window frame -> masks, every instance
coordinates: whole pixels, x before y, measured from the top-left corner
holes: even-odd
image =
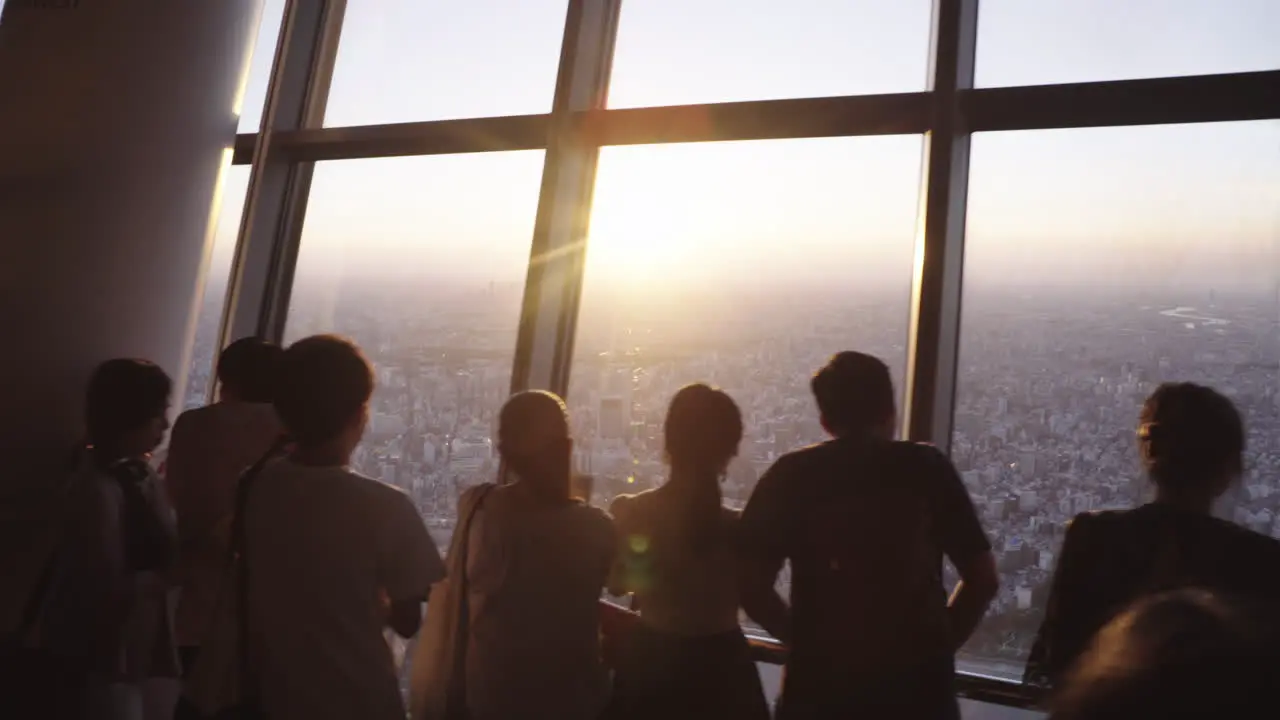
[[[281,340],[314,162],[328,160],[540,149],[547,151],[512,375],[512,391],[537,387],[567,394],[583,275],[586,234],[599,148],[618,145],[919,134],[926,140],[915,255],[903,423],[904,436],[948,449],[950,443],[960,328],[970,139],[975,132],[1242,121],[1280,119],[1280,70],[1016,87],[974,88],[979,0],[934,0],[929,87],[925,92],[613,109],[605,105],[622,0],[570,0],[551,112],[547,114],[324,128],[322,121],[347,0],[288,0],[259,133],[237,135],[232,163],[253,165],[220,334],[221,343],[251,333]],[[976,700],[1025,707],[1037,701],[1034,687],[961,673],[959,694]]]

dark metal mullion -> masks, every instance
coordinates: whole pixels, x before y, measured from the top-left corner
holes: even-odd
[[[908,349],[904,427],[909,439],[931,442],[946,450],[950,444],[961,314],[963,256],[970,142],[970,133],[962,113],[960,94],[973,86],[979,0],[935,0],[932,64],[933,125],[926,137],[920,232],[917,242],[911,309],[912,313]]]
[[[257,335],[280,341],[312,171],[311,165],[295,163],[273,143],[279,133],[318,126],[322,121],[345,8],[347,0],[290,0],[282,26],[282,39],[274,65],[261,126],[253,152],[253,163],[232,282],[224,315],[223,343],[245,335]]]
[[[584,113],[585,130],[591,141],[600,145],[623,145],[736,140],[756,140],[922,133],[929,128],[931,109],[930,93],[919,93],[767,100],[694,105],[601,110]]]
[[[1261,120],[1280,118],[1280,70],[1229,74],[1078,83],[1056,85],[958,90],[960,112],[971,132]],[[574,112],[586,142],[598,146],[926,133],[933,123],[934,101],[930,92],[879,95],[808,98]],[[272,144],[296,161],[311,161],[546,148],[551,115],[528,115],[279,131],[273,135]],[[246,132],[236,137],[233,164],[250,164],[258,135]]]
[[[960,91],[960,108],[972,132],[1262,120],[1280,118],[1280,70],[1272,71],[1021,87],[985,88]]]
[[[621,0],[570,0],[556,88],[546,145],[547,149],[517,340],[512,379],[512,391],[534,388],[548,389],[562,395],[566,393],[583,268],[585,234],[599,148],[586,141],[578,115],[585,111],[603,108]]]
[[[534,115],[447,120],[383,125],[304,129],[279,133],[272,138],[274,146],[297,162],[349,159],[546,149],[551,115]]]

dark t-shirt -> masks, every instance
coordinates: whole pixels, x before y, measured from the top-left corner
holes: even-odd
[[[1187,512],[1166,504],[1151,503],[1129,511],[1112,511],[1078,515],[1068,527],[1050,592],[1045,618],[1029,658],[1026,680],[1039,684],[1052,684],[1081,654],[1098,631],[1131,603],[1149,594],[1189,587],[1204,587],[1247,601],[1268,603],[1271,608],[1280,604],[1280,541],[1208,515]]]
[[[929,445],[863,439],[839,439],[782,456],[760,480],[742,516],[740,526],[745,559],[759,568],[776,572],[788,559],[791,564],[792,639],[784,695],[794,701],[796,694],[828,695],[854,683],[881,683],[939,665],[949,668],[953,654],[946,613],[947,595],[942,579],[942,557],[970,557],[991,549],[965,487],[947,457]]]

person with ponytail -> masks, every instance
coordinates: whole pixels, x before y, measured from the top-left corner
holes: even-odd
[[[458,507],[472,509],[465,533],[456,531],[451,541],[451,560],[465,548],[461,573],[450,579],[466,587],[458,628],[465,638],[462,694],[471,720],[519,720],[523,718],[557,718],[563,720],[595,720],[608,698],[608,676],[602,664],[598,606],[616,546],[613,522],[602,510],[587,505],[574,495],[572,479],[572,444],[566,408],[558,396],[545,391],[529,391],[514,394],[498,413],[497,449],[506,471],[504,485],[483,484],[465,491]]]
[[[1145,472],[1154,486],[1154,500],[1132,510],[1079,514],[1068,526],[1049,595],[1044,621],[1031,651],[1026,681],[1054,687],[1083,653],[1097,632],[1131,603],[1158,593],[1196,587],[1221,592],[1280,608],[1280,542],[1211,515],[1214,503],[1242,476],[1245,433],[1241,416],[1229,399],[1210,388],[1192,383],[1170,383],[1159,386],[1142,407],[1137,432],[1138,448]]]
[[[702,383],[680,389],[670,403],[663,431],[670,476],[660,488],[616,499],[610,508],[618,527],[621,550],[610,579],[610,592],[615,595],[633,594],[639,605],[640,620],[618,653],[611,718],[769,718],[769,709],[739,621],[739,599],[737,589],[736,525],[740,514],[723,506],[720,485],[743,437],[743,421],[737,404],[725,393]]]

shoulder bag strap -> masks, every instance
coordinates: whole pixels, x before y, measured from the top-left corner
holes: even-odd
[[[287,436],[280,436],[262,457],[242,474],[237,484],[228,558],[234,569],[236,590],[235,607],[238,642],[237,653],[237,664],[243,692],[252,686],[249,657],[249,578],[245,518],[251,486],[268,462],[278,456],[290,440]]]
[[[477,495],[465,518],[462,526],[458,528],[461,532],[459,551],[459,566],[461,570],[456,589],[458,596],[458,616],[454,636],[454,656],[452,662],[451,683],[446,712],[450,718],[466,717],[466,670],[465,665],[466,653],[469,643],[469,586],[467,570],[470,537],[475,517],[489,494],[496,486],[492,484],[486,484],[477,489]]]

